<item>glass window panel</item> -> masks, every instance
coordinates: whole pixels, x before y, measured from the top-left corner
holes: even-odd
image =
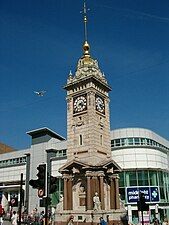
[[[164,189],[165,188],[160,187],[160,196],[161,200],[165,201],[163,200],[165,200]]]
[[[137,186],[137,181],[136,172],[134,171],[128,171],[130,172],[126,172],[126,182],[127,186]]]
[[[150,141],[150,145],[152,146],[153,145],[153,141],[151,139]]]
[[[124,183],[124,173],[122,171],[119,175],[119,179],[120,177],[119,182],[119,187],[124,187],[125,186]]]
[[[63,152],[63,156],[66,156],[66,149],[64,149]]]
[[[115,142],[115,146],[120,146],[120,139],[116,139]]]
[[[129,145],[133,145],[133,138],[128,138],[128,143]]]
[[[145,145],[145,138],[141,138],[141,145]]]
[[[119,188],[120,199],[125,202],[125,188]]]
[[[114,147],[115,143],[114,145],[114,140],[111,140],[111,147]]]
[[[147,139],[147,145],[151,145],[151,140],[149,139]]]
[[[149,185],[148,180],[148,171],[140,171],[136,172],[138,173],[138,185],[141,186],[148,186]]]
[[[150,187],[151,186],[157,186],[158,185],[157,182],[157,172],[155,171],[149,171]]]
[[[121,145],[124,146],[125,144],[125,139],[123,137],[121,140]]]
[[[140,145],[140,139],[138,138],[134,138],[134,141],[135,145]]]
[[[159,171],[158,174],[159,182],[159,186],[163,186],[164,180],[163,179],[163,175],[162,171]]]

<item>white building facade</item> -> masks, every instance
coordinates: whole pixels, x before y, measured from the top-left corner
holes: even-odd
[[[138,192],[140,191],[144,192],[147,204],[149,204],[151,221],[155,217],[162,219],[167,215],[169,218],[169,142],[152,131],[147,129],[137,128],[127,128],[125,129],[118,129],[111,132],[112,157],[118,164],[122,168],[122,172],[120,175],[120,190],[121,198],[125,203],[128,210],[129,220],[135,223],[137,223],[138,214],[137,209]]]

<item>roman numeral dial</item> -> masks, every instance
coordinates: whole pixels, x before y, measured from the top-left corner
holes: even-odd
[[[87,109],[87,100],[86,95],[83,95],[79,96],[75,98],[74,97],[73,106],[73,111],[74,113],[78,113],[83,111]]]
[[[101,97],[96,95],[95,99],[96,109],[97,111],[103,114],[105,114],[105,106],[104,99]]]

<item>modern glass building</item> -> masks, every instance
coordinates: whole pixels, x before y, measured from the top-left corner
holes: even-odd
[[[144,192],[146,201],[149,204],[151,221],[154,217],[158,217],[162,221],[166,215],[169,219],[169,142],[163,138],[151,131],[146,129],[136,128],[128,128],[122,129],[115,130],[111,132],[111,138],[112,158],[120,165],[122,169],[122,173],[120,175],[120,192],[121,198],[125,205],[128,210],[129,218],[132,223],[137,223],[138,221],[137,202],[138,198],[138,194],[140,191]]]

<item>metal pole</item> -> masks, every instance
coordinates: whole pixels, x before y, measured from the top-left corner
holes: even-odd
[[[46,186],[46,200],[45,204],[46,202],[45,207],[45,225],[49,224],[48,223],[48,205],[49,191],[49,186],[48,188],[49,184],[49,174],[47,171],[46,175],[47,173],[46,178],[47,179]]]
[[[143,214],[143,210],[141,210],[142,221],[142,225],[144,225],[144,219]]]
[[[19,210],[19,218],[18,225],[21,225],[21,220],[22,206],[23,196],[22,192],[23,178],[23,173],[21,173],[20,187],[20,197]]]

